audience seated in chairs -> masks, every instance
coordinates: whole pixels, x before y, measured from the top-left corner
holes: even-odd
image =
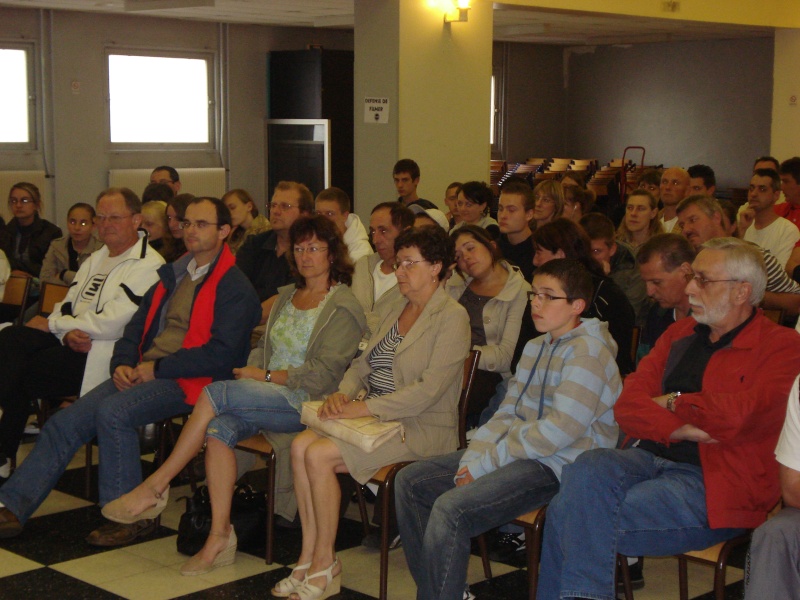
[[[460,598],[466,581],[470,538],[546,504],[558,490],[562,467],[590,448],[614,448],[619,433],[611,410],[623,387],[614,356],[617,346],[609,334],[607,324],[595,319],[580,319],[593,294],[592,276],[578,260],[556,259],[538,268],[534,276],[530,308],[538,333],[545,334],[528,342],[502,404],[492,418],[475,433],[467,449],[411,464],[399,472],[396,483],[398,520],[408,565],[417,585],[418,600]]]
[[[103,507],[103,515],[114,521],[129,523],[139,520],[144,512],[151,516],[166,506],[158,500],[163,497],[171,481],[198,452],[206,441],[206,468],[213,514],[211,531],[204,548],[180,569],[183,575],[198,575],[234,561],[237,539],[230,522],[231,495],[237,472],[233,449],[239,441],[264,430],[293,434],[305,428],[300,422],[301,403],[310,399],[318,399],[335,390],[349,362],[355,354],[365,326],[364,312],[349,289],[352,271],[346,247],[333,223],[321,216],[296,219],[289,231],[293,251],[289,259],[297,284],[281,288],[268,319],[266,332],[250,355],[247,367],[233,369],[234,381],[216,381],[202,391],[173,451],[162,466],[131,492]]]
[[[486,231],[473,225],[466,225],[454,231],[451,237],[455,242],[456,272],[446,283],[446,291],[466,309],[471,323],[471,348],[481,351],[479,366],[473,385],[472,403],[467,408],[468,422],[477,423],[478,416],[493,395],[498,382],[511,378],[511,362],[519,336],[523,312],[527,308],[530,285],[524,280],[520,271],[501,258],[499,252]]]
[[[231,251],[235,255],[247,237],[265,232],[271,229],[271,224],[265,216],[259,214],[259,210],[256,203],[247,191],[243,189],[234,189],[227,192],[222,199],[230,210],[232,218],[232,229],[226,241]]]
[[[646,286],[648,295],[654,302],[644,317],[637,352],[637,363],[650,352],[658,339],[670,325],[688,316],[692,310],[686,291],[687,284],[692,279],[693,273],[691,265],[695,257],[695,250],[681,234],[664,234],[655,235],[641,247],[636,259],[638,269]]]
[[[77,203],[70,207],[67,216],[67,230],[69,235],[53,240],[50,245],[44,260],[40,274],[40,281],[62,285],[71,285],[79,268],[92,253],[101,248],[103,244],[95,235],[95,226],[94,222],[95,210],[91,205],[84,203]]]
[[[637,324],[641,322],[651,303],[648,299],[645,285],[636,266],[636,259],[633,250],[625,243],[616,239],[613,223],[608,217],[599,213],[589,213],[580,219],[579,223],[589,237],[591,242],[592,255],[601,265],[605,274],[609,276],[627,296],[634,310]]]
[[[234,258],[223,242],[230,229],[230,212],[219,199],[197,198],[185,210],[185,240],[190,253],[177,262],[163,266],[158,270],[159,282],[148,290],[115,346],[108,370],[114,375],[47,420],[33,449],[8,482],[0,490],[0,538],[19,534],[25,522],[49,493],[79,447],[97,436],[100,454],[99,495],[101,506],[133,489],[142,481],[137,427],[189,412],[203,386],[214,380],[228,379],[233,368],[245,365],[249,349],[249,338],[260,317],[258,298],[249,282],[234,264]],[[112,194],[113,205],[106,207],[108,195],[102,198],[97,210],[101,233],[107,248],[112,248],[119,232],[133,222],[134,233],[140,217],[125,207],[122,198]],[[155,530],[154,520],[144,518],[129,524],[108,523],[91,533],[86,542],[100,546],[113,546],[128,543]],[[159,501],[167,502],[165,493]]]
[[[785,416],[787,399],[800,359],[800,338],[795,331],[774,324],[756,310],[767,284],[763,260],[756,247],[731,237],[705,243],[693,263],[694,278],[686,287],[694,313],[670,327],[627,380],[614,412],[620,426],[629,436],[624,450],[590,450],[564,469],[560,490],[548,506],[537,598],[543,600],[573,597],[616,598],[615,569],[617,553],[629,556],[668,555],[701,549],[732,538],[762,523],[780,496],[778,466],[772,454]]]
[[[149,247],[137,231],[141,219],[139,198],[127,188],[112,188],[100,193],[97,201],[99,234],[106,246],[97,251],[82,265],[64,302],[57,305],[49,317],[35,316],[24,325],[8,327],[0,331],[0,405],[4,409],[0,421],[0,451],[5,459],[15,456],[33,401],[39,398],[70,396],[86,393],[107,379],[114,344],[137,309],[137,301],[158,278],[155,270],[164,263],[159,255]]]
[[[321,419],[336,419],[374,415],[383,420],[399,420],[404,429],[404,437],[395,436],[369,454],[348,443],[307,430],[296,437],[292,446],[292,460],[303,533],[303,547],[293,573],[277,584],[272,593],[298,600],[326,597],[338,591],[342,567],[333,550],[339,516],[340,490],[335,473],[348,472],[362,485],[384,465],[429,457],[452,451],[458,447],[457,406],[465,359],[469,351],[469,321],[465,310],[442,289],[441,281],[454,258],[453,245],[445,232],[431,226],[404,231],[395,241],[397,276],[401,296],[387,307],[365,350],[346,372],[338,391],[328,397],[320,411]],[[351,401],[363,397],[363,401]]]

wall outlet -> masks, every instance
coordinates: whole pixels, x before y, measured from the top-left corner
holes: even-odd
[[[662,11],[667,12],[672,12],[672,13],[680,11],[680,2],[677,0],[665,0],[661,2]]]

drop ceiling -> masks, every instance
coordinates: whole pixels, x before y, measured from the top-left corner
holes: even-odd
[[[752,37],[772,37],[774,28],[629,17],[596,13],[547,10],[494,3],[494,40],[499,41],[570,45],[624,44]],[[219,22],[353,29],[353,0],[1,0],[0,6],[124,14],[124,13]]]

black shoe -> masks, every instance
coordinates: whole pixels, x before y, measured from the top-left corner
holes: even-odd
[[[642,589],[645,585],[643,574],[643,559],[640,557],[637,562],[628,566],[628,569],[631,581],[632,590],[637,590]],[[620,573],[617,579],[617,592],[624,592],[624,584]]]
[[[507,562],[512,561],[518,555],[517,553],[526,550],[524,533],[515,533],[507,532],[505,533],[500,533],[489,551],[489,556],[490,560],[500,562]]]
[[[298,529],[302,528],[298,512],[293,521],[289,521],[289,520],[280,515],[275,515],[274,522],[276,526],[287,529]]]
[[[15,537],[21,533],[23,528],[18,519],[8,508],[4,507],[0,509],[0,538],[8,538]]]
[[[361,546],[379,550],[381,546],[381,533],[378,531],[369,534],[362,539]],[[399,534],[390,532],[390,537],[389,550],[393,550],[400,547],[402,544]]]

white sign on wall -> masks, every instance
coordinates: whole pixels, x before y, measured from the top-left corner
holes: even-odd
[[[365,113],[364,114],[364,119],[365,123],[373,123],[388,124],[389,120],[389,98],[369,97],[365,97],[364,102]]]

